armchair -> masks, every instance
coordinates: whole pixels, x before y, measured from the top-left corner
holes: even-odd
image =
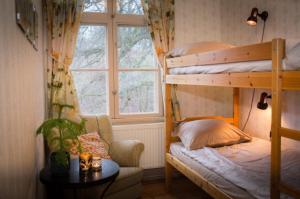
[[[121,141],[118,141],[112,142],[111,146],[109,151],[112,158],[115,161],[121,166],[119,167],[139,167],[140,156],[144,149],[144,144],[137,140],[125,140]]]
[[[143,174],[143,169],[139,166],[140,156],[144,149],[144,144],[137,140],[131,140],[113,141],[112,130],[112,125],[110,120],[108,116],[101,116],[99,117],[88,117],[86,124],[87,132],[98,131],[106,144],[106,148],[109,152],[112,159],[118,163],[120,167],[120,171],[119,175],[116,180],[109,189],[105,196],[106,199],[117,199],[128,198],[133,199],[141,197],[142,191],[142,186],[141,182]],[[94,190],[87,190],[84,194],[86,197],[84,198],[99,198],[101,194],[103,186],[99,187],[91,188]],[[91,196],[92,197],[87,197],[87,195]]]

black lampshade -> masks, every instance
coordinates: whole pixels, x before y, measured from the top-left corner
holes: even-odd
[[[254,26],[257,24],[257,20],[258,10],[257,8],[252,8],[251,15],[248,17],[247,22],[249,25]]]
[[[248,16],[247,23],[248,25],[255,26],[257,23],[257,17],[251,16],[249,18]]]
[[[248,17],[247,22],[248,25],[255,26],[257,23],[257,16],[258,16],[264,21],[266,21],[268,17],[268,12],[266,11],[261,12],[263,13],[258,13],[258,9],[256,8],[252,8],[251,15]]]
[[[268,108],[268,104],[266,100],[267,98],[271,98],[271,95],[269,95],[265,92],[263,92],[260,97],[260,100],[257,105],[257,108],[262,110],[266,110]]]
[[[258,109],[265,110],[268,108],[268,103],[264,102],[258,102],[257,107]]]

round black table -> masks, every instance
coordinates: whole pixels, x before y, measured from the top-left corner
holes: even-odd
[[[74,198],[78,197],[77,196],[76,191],[78,189],[91,187],[92,186],[101,185],[105,183],[109,183],[103,191],[101,195],[102,199],[111,185],[112,185],[119,173],[119,167],[117,163],[112,160],[102,160],[102,170],[96,172],[91,170],[84,173],[79,171],[79,158],[71,160],[69,175],[67,176],[53,176],[50,171],[50,167],[46,167],[40,171],[40,181],[46,186],[48,194],[47,194],[49,198],[63,198],[64,196],[63,189],[72,189]]]

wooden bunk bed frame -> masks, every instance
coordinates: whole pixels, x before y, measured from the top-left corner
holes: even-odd
[[[300,192],[291,188],[282,182],[280,177],[281,159],[281,137],[284,137],[300,141],[300,131],[284,128],[281,124],[281,114],[282,90],[300,90],[300,71],[282,71],[282,61],[285,56],[285,39],[274,39],[270,42],[257,44],[201,53],[166,59],[165,66],[165,77],[166,81],[165,94],[165,120],[166,142],[166,163],[165,167],[166,185],[168,191],[171,185],[172,172],[174,168],[181,172],[197,185],[215,198],[222,198],[227,199],[232,198],[212,183],[187,166],[169,152],[171,142],[179,141],[177,137],[172,137],[173,126],[174,124],[172,113],[171,88],[171,84],[198,85],[213,86],[230,87],[234,87],[233,108],[233,118],[223,118],[222,116],[208,117],[200,117],[188,118],[183,121],[187,121],[210,118],[220,118],[239,127],[239,88],[260,88],[271,89],[272,93],[272,122],[271,129],[272,133],[271,144],[271,198],[280,199],[280,191],[296,198],[300,198]],[[272,71],[268,72],[249,72],[235,73],[172,75],[168,74],[168,69],[177,67],[197,65],[204,65],[239,62],[250,61],[259,61],[262,60],[272,60]]]

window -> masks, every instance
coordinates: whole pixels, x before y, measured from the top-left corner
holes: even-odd
[[[144,14],[143,11],[141,4],[141,0],[117,0],[117,12],[120,14],[129,14],[142,15]]]
[[[152,116],[154,117],[162,115],[161,91],[160,86],[160,77],[158,65],[152,45],[151,38],[146,25],[141,4],[141,0],[85,0],[84,12],[82,17],[82,21],[77,39],[77,44],[71,69],[79,101],[81,115],[95,115],[108,114],[113,118],[122,118],[143,116],[146,117]]]
[[[82,11],[87,12],[98,12],[103,13],[107,12],[107,0],[85,0],[84,3],[84,10]]]

